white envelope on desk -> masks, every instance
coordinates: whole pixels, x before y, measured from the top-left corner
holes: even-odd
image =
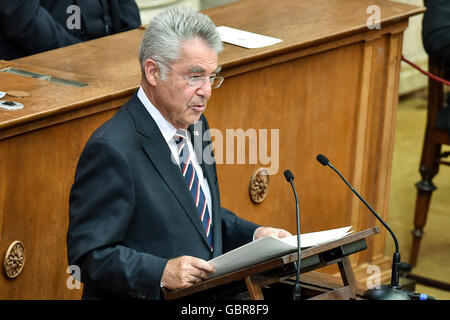
[[[237,29],[225,26],[218,26],[217,29],[221,36],[223,42],[225,42],[250,49],[259,48],[263,47],[268,46],[282,42],[282,40],[275,38],[242,30]]]

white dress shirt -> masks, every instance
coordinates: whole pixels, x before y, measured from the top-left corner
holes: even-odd
[[[178,149],[175,141],[173,138],[175,134],[177,129],[170,124],[163,116],[159,111],[150,101],[146,95],[142,87],[140,87],[137,94],[138,97],[156,123],[158,127],[170,149],[173,157],[177,162],[178,166],[180,162],[178,153]],[[191,160],[194,167],[201,183],[201,187],[204,193],[207,203],[208,208],[210,216],[212,222],[212,211],[211,194],[208,182],[207,181],[203,174],[203,170],[199,164],[196,153],[194,151],[192,143],[188,134],[187,143],[191,157]]]

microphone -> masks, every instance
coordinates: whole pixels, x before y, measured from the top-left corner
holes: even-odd
[[[370,300],[410,300],[410,298],[406,292],[405,293],[399,283],[399,269],[401,260],[397,238],[391,229],[387,224],[370,206],[360,195],[347,181],[337,169],[329,162],[328,158],[321,154],[317,155],[317,161],[324,166],[328,166],[336,172],[345,183],[356,195],[390,233],[395,243],[395,251],[393,256],[392,269],[391,281],[390,285],[383,285],[378,288],[369,289],[363,295]]]
[[[293,290],[293,300],[300,300],[301,294],[301,286],[299,282],[300,272],[301,253],[300,234],[300,222],[299,207],[299,203],[297,194],[296,189],[293,182],[294,176],[290,170],[285,170],[284,173],[285,178],[291,185],[294,193],[296,204],[297,231],[297,253],[298,257],[296,265],[297,269],[296,276],[296,281]]]

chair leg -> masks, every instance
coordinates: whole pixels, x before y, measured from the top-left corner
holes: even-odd
[[[415,215],[414,222],[414,228],[412,231],[413,239],[410,258],[410,263],[412,267],[416,267],[419,251],[420,245],[422,238],[423,234],[423,230],[425,226],[428,213],[429,205],[431,198],[432,193],[436,188],[432,182],[422,181],[416,184],[418,189],[416,203]]]
[[[439,159],[441,147],[440,145],[434,145],[428,142],[426,135],[425,140],[420,169],[420,173],[423,179],[416,184],[417,190],[418,188],[416,202],[414,222],[414,230],[412,231],[413,239],[410,258],[410,263],[414,268],[417,264],[420,244],[423,234],[423,230],[426,223],[432,192],[437,189],[432,180],[437,173],[439,168]]]

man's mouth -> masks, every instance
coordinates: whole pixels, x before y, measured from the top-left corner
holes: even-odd
[[[196,105],[192,105],[189,107],[196,111],[203,112],[205,108],[205,105],[201,104],[194,104]]]

